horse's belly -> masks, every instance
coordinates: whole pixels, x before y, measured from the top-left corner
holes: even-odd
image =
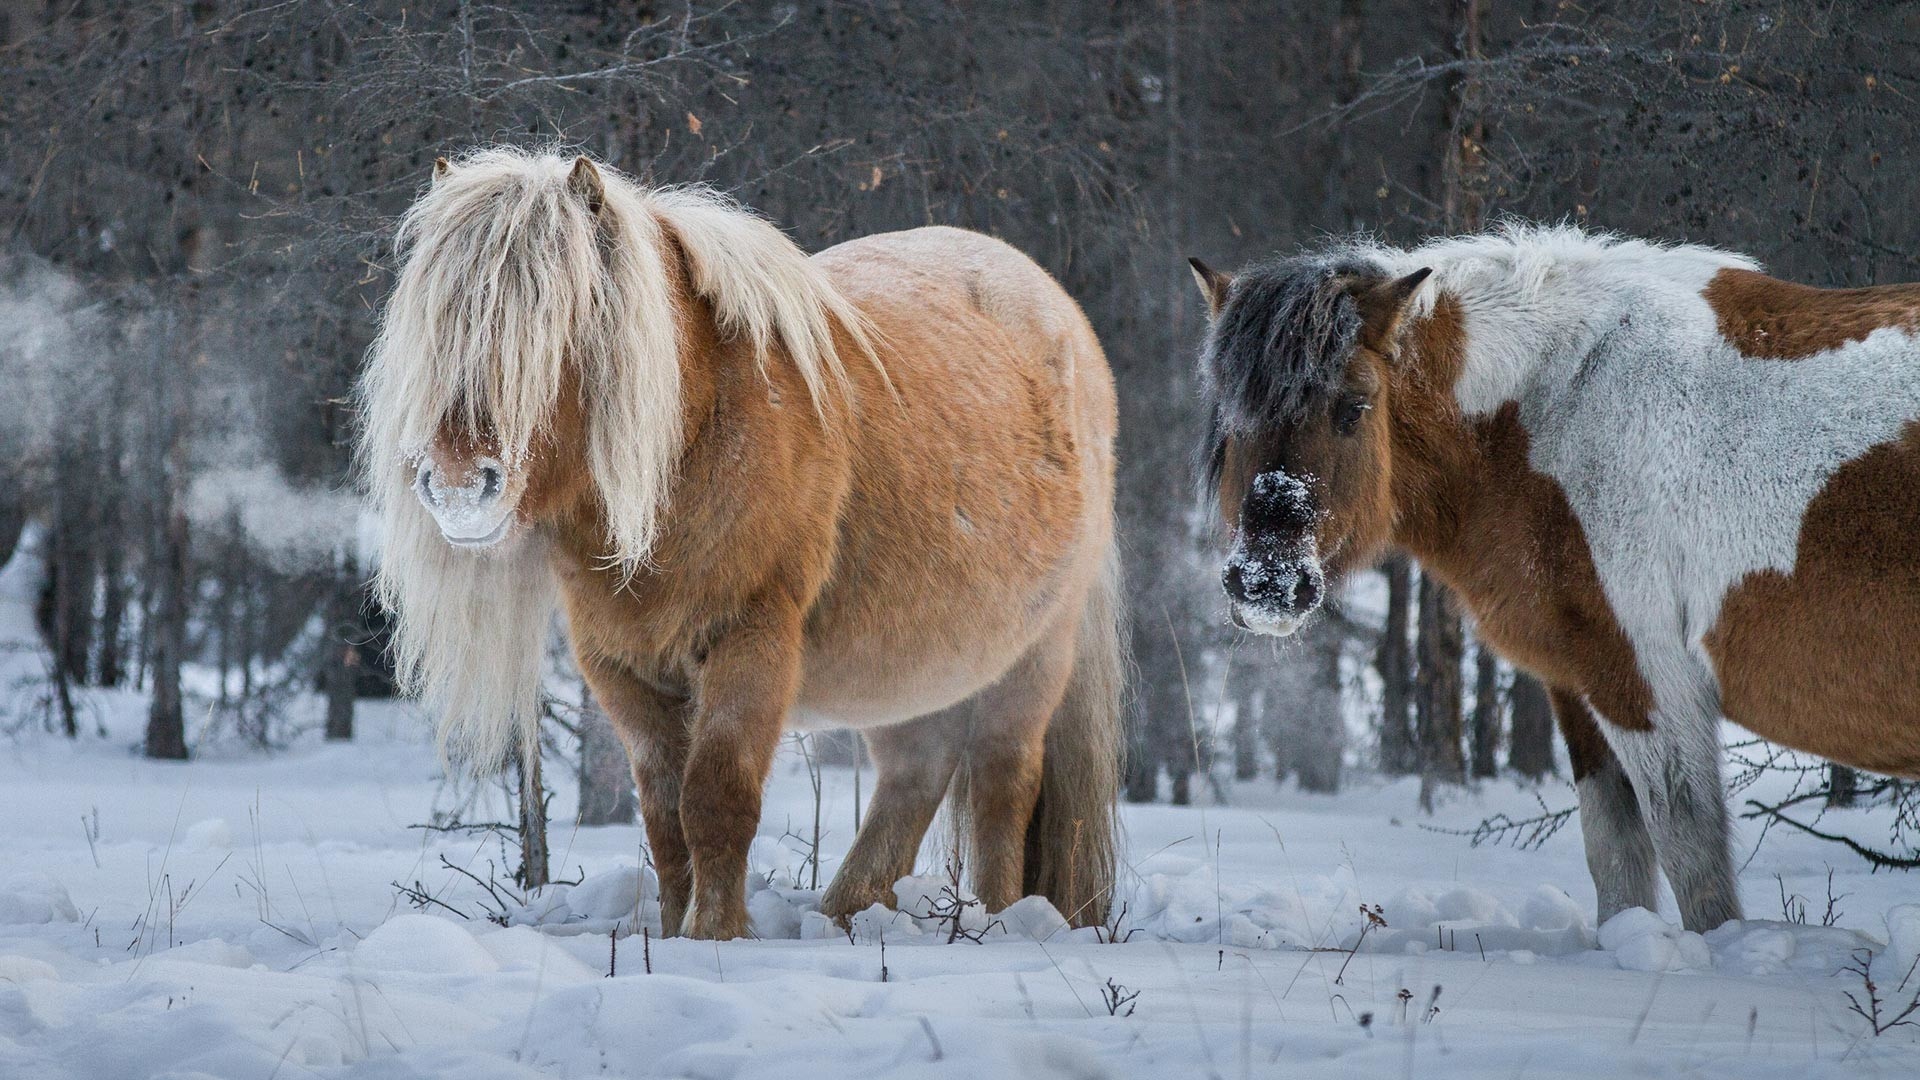
[[[810,642],[802,664],[802,686],[789,725],[803,729],[888,726],[948,708],[994,684],[1046,634],[1058,632],[1070,616],[1065,605],[1071,597],[1049,582],[1020,583],[1028,587],[958,590],[972,603],[940,603],[918,612],[919,605],[903,604],[896,617],[865,625],[838,627]],[[1062,565],[1063,577],[1072,568]]]
[[[1855,578],[1851,581],[1805,581],[1802,569],[1791,576],[1770,571],[1752,575],[1729,593],[1715,628],[1704,640],[1720,686],[1722,711],[1731,720],[1765,738],[1842,763],[1887,774],[1920,778],[1920,588]]]

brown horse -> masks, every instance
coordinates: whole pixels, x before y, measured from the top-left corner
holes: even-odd
[[[1038,891],[1079,924],[1102,919],[1113,880],[1122,667],[1112,534],[1114,394],[1101,348],[1079,308],[1042,269],[1004,243],[938,227],[866,238],[808,257],[768,223],[704,188],[648,190],[587,160],[493,148],[436,167],[434,184],[407,213],[398,235],[403,264],[362,384],[364,463],[386,524],[379,585],[399,619],[396,653],[404,682],[439,710],[449,749],[485,768],[535,738],[543,649],[558,594],[579,666],[630,750],[668,931],[721,939],[748,933],[743,881],[764,785],[784,725],[837,723],[865,730],[880,776],[865,823],[822,905],[838,917],[891,898],[950,785],[969,832],[972,885],[991,910]]]
[[[1328,584],[1393,547],[1409,552],[1467,603],[1486,642],[1549,685],[1579,787],[1582,825],[1603,919],[1628,906],[1654,907],[1656,852],[1689,928],[1705,930],[1740,915],[1721,780],[1720,716],[1780,743],[1876,772],[1920,776],[1920,338],[1920,286],[1826,291],[1765,278],[1748,259],[1720,251],[1513,225],[1493,234],[1434,242],[1409,252],[1361,242],[1254,267],[1233,278],[1194,264],[1214,316],[1203,365],[1215,416],[1207,444],[1213,490],[1235,541],[1222,578],[1238,624],[1284,634],[1319,606]]]

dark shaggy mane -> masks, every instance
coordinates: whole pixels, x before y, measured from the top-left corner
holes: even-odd
[[[1249,433],[1300,420],[1339,385],[1362,325],[1357,306],[1340,281],[1347,276],[1379,276],[1384,269],[1349,246],[1332,251],[1273,260],[1251,266],[1235,277],[1224,306],[1213,324],[1202,353],[1202,388],[1211,416],[1201,461],[1209,494],[1217,486],[1226,436]]]

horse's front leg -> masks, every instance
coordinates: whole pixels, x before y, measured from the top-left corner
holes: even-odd
[[[1721,771],[1722,751],[1718,734],[1719,716],[1709,707],[1658,710],[1651,718],[1652,730],[1606,729],[1608,740],[1630,777],[1653,836],[1656,852],[1676,899],[1684,927],[1702,933],[1742,916],[1730,850],[1730,828]]]
[[[1557,724],[1567,745],[1578,796],[1579,816],[1588,866],[1596,889],[1598,924],[1633,906],[1657,911],[1654,847],[1636,795],[1623,767],[1612,751],[1594,715],[1578,695],[1556,688],[1549,691]]]
[[[672,935],[679,933],[690,896],[691,870],[680,818],[681,787],[687,759],[688,707],[686,700],[665,695],[610,661],[581,656],[579,667],[628,751],[659,889],[663,934]]]
[[[750,926],[744,896],[747,854],[759,822],[763,791],[787,715],[796,693],[802,637],[800,611],[791,601],[776,599],[761,603],[711,647],[698,675],[694,718],[681,790],[680,816],[693,870],[692,906],[687,915],[684,932],[695,938],[729,939],[748,935]]]

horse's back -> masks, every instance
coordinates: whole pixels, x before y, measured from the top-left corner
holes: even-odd
[[[956,328],[985,322],[1010,335],[1016,346],[1014,358],[1043,357],[1056,368],[1064,383],[1111,394],[1111,380],[1095,336],[1080,307],[1044,269],[1017,248],[985,234],[951,227],[932,226],[859,238],[820,252],[814,258],[826,267],[836,286],[889,337],[898,340],[901,334],[921,336],[921,331],[952,333]],[[954,365],[956,375],[966,362],[1004,363],[1009,357],[994,355],[968,357],[952,349],[916,349],[896,361],[910,363],[940,362]]]

